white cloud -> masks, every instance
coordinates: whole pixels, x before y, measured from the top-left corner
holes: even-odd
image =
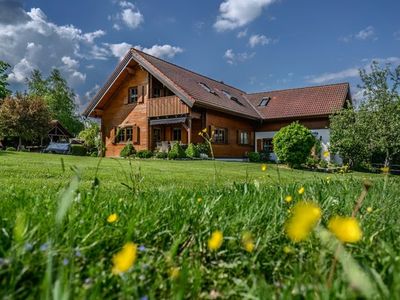
[[[39,8],[32,8],[30,11],[18,10],[20,17],[19,22],[3,23],[0,27],[0,55],[1,59],[6,61],[13,66],[8,79],[10,83],[18,84],[24,83],[26,78],[29,77],[33,69],[38,68],[46,75],[54,67],[59,68],[67,78],[71,85],[79,84],[86,80],[86,75],[79,71],[79,59],[88,58],[89,54],[95,46],[95,40],[106,33],[101,30],[85,33],[80,29],[70,25],[59,26],[48,20],[44,12]]]
[[[77,60],[70,58],[72,57],[67,56],[63,56],[61,60],[62,60],[62,61],[67,67],[71,69],[75,69],[75,68],[79,67],[79,62]]]
[[[255,34],[251,36],[250,35],[249,42],[250,47],[254,48],[255,47],[258,45],[264,45],[269,44],[272,40],[268,38],[264,35]]]
[[[161,58],[172,58],[176,56],[178,54],[183,52],[183,49],[180,47],[173,46],[166,44],[164,45],[154,45],[150,48],[144,48],[139,45],[134,47],[135,48],[151,55]]]
[[[359,69],[357,68],[350,68],[338,72],[330,73],[326,73],[316,76],[312,76],[308,77],[309,81],[309,82],[317,84],[334,81],[342,80],[348,78],[355,77],[359,76]]]
[[[107,57],[111,56],[121,59],[126,55],[130,48],[134,48],[154,56],[161,58],[173,58],[178,54],[183,52],[183,48],[176,46],[172,46],[168,44],[160,45],[154,45],[149,48],[143,47],[140,45],[133,46],[125,42],[114,44],[103,43],[104,48],[98,48],[98,54]]]
[[[320,75],[314,76],[307,76],[306,78],[309,82],[319,84],[329,82],[339,81],[350,78],[354,78],[359,77],[359,70],[360,68],[364,69],[368,72],[372,71],[371,70],[370,66],[373,61],[375,61],[381,64],[391,64],[396,65],[400,64],[400,57],[390,57],[386,58],[375,58],[368,60],[362,60],[367,63],[365,65],[346,69],[338,72],[328,73],[324,73]]]
[[[132,46],[130,44],[123,42],[122,43],[116,44],[108,44],[110,50],[112,55],[121,59],[125,56]]]
[[[245,30],[238,32],[237,37],[238,38],[242,38],[247,36],[248,31],[247,27]]]
[[[245,0],[247,1],[239,0],[226,0],[222,3],[221,3],[219,8],[220,14],[214,24],[215,29],[220,32],[228,30],[232,30],[236,28],[242,27],[246,25],[254,20],[261,15],[264,8],[270,5],[276,1],[274,0]]]
[[[393,35],[396,40],[400,40],[400,30],[398,31],[393,33]]]
[[[128,1],[121,1],[118,3],[121,9],[121,11],[117,14],[112,16],[108,16],[108,19],[114,21],[113,28],[117,30],[121,30],[121,23],[131,29],[135,29],[139,27],[142,22],[143,24],[144,20],[144,16],[134,4]]]
[[[224,58],[226,59],[227,63],[232,64],[232,65],[235,64],[239,62],[243,62],[252,58],[255,56],[255,53],[249,53],[245,52],[241,53],[235,53],[232,49],[228,49],[224,54]]]
[[[339,40],[346,43],[351,41],[355,39],[360,40],[364,40],[362,41],[368,40],[372,40],[374,41],[378,39],[376,33],[375,28],[372,26],[367,26],[367,27],[354,34],[352,34],[342,37],[339,38]]]
[[[369,26],[364,29],[363,29],[356,34],[355,37],[360,40],[365,40],[373,38],[375,38],[375,30],[373,26]]]

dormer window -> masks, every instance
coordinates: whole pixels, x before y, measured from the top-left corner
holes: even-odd
[[[260,101],[259,106],[265,106],[263,107],[267,106],[271,98],[269,97],[264,97],[261,99],[261,103]]]
[[[205,83],[199,82],[198,84],[205,90],[210,93],[212,93],[211,87],[210,89]]]
[[[243,105],[237,98],[233,96],[228,92],[224,90],[222,90],[222,92],[226,97],[240,105],[243,106]]]

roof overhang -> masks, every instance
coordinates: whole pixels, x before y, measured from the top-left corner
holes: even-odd
[[[182,117],[178,118],[174,118],[156,119],[150,120],[150,125],[163,125],[176,124],[185,123],[187,118],[188,117]]]
[[[156,68],[133,49],[131,49],[120,62],[115,69],[101,89],[98,92],[91,101],[82,114],[86,117],[90,117],[98,105],[116,81],[122,74],[127,68],[131,61],[135,61],[154,77],[156,78],[176,95],[187,105],[191,108],[194,104],[194,99]]]

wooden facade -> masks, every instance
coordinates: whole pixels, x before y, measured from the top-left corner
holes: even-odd
[[[84,114],[92,117],[101,118],[101,133],[106,149],[105,156],[118,156],[127,142],[132,142],[137,150],[154,150],[166,142],[179,142],[185,145],[204,142],[199,132],[205,128],[214,135],[213,149],[216,157],[244,158],[250,151],[259,150],[257,136],[264,140],[259,133],[268,135],[297,120],[310,129],[329,129],[329,114],[345,105],[350,96],[348,84],[340,84],[329,87],[313,87],[302,89],[296,95],[296,90],[265,92],[258,94],[248,94],[225,84],[197,74],[133,49],[121,61],[106,83],[88,106]],[[260,100],[270,104],[266,107],[260,106]],[[289,116],[280,118],[282,113]],[[333,105],[326,106],[327,101]]]

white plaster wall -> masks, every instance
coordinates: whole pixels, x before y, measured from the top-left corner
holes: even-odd
[[[323,154],[325,151],[329,151],[330,141],[329,143],[330,137],[330,130],[328,129],[311,129],[312,134],[313,133],[315,137],[321,141],[322,151]],[[259,139],[272,139],[277,132],[278,131],[267,131],[263,132],[255,132],[255,137],[256,141]],[[342,162],[341,158],[337,155],[335,155],[331,157],[326,158],[321,155],[323,160],[324,158],[327,162],[331,160],[337,163],[341,164]],[[277,158],[275,154],[271,152],[271,159],[275,161]],[[255,143],[255,151],[257,151],[257,143]]]

